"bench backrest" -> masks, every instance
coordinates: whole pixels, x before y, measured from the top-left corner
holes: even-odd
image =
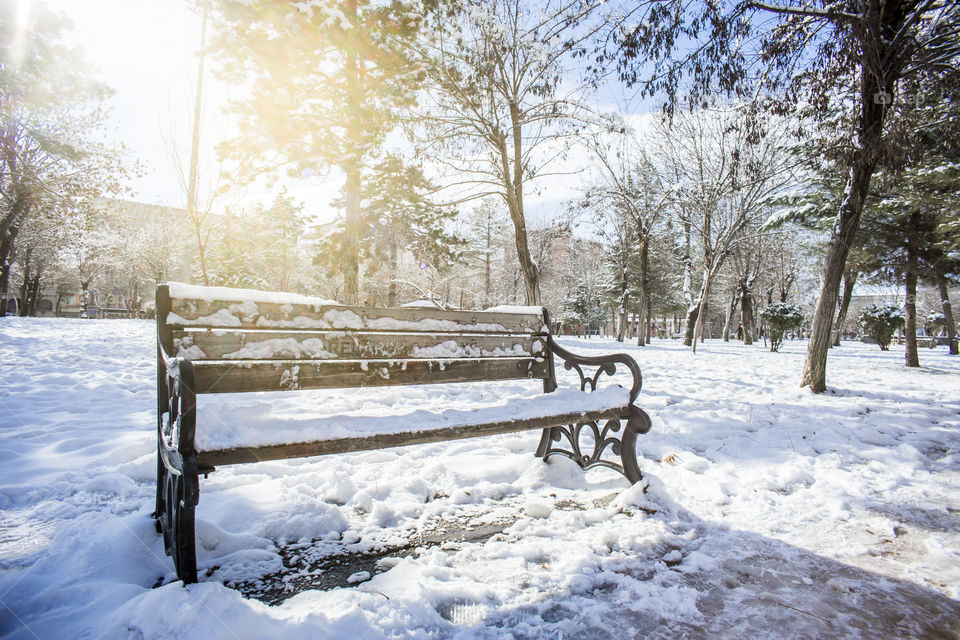
[[[487,311],[450,311],[428,308],[369,308],[344,306],[331,301],[291,294],[168,283],[157,288],[158,342],[167,356],[188,358],[195,366],[197,393],[209,393],[397,385],[530,378],[553,380],[553,363],[546,343],[548,331],[545,312],[537,307],[499,308]]]

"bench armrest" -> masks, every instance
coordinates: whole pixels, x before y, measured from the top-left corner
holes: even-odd
[[[617,353],[598,356],[583,356],[572,353],[560,346],[554,341],[553,336],[548,334],[547,343],[549,351],[563,360],[564,368],[568,370],[573,369],[579,374],[581,383],[581,390],[586,391],[588,386],[591,391],[595,390],[601,374],[614,375],[618,364],[624,365],[632,374],[633,382],[630,392],[630,401],[631,405],[636,399],[642,386],[642,375],[638,364],[630,355],[623,353]],[[590,375],[583,370],[583,366],[590,367],[596,366],[597,370]]]

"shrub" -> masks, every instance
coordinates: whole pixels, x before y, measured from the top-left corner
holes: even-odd
[[[946,320],[944,314],[939,312],[932,312],[927,315],[925,327],[928,336],[935,336],[939,334],[942,329],[946,326]]]
[[[889,303],[876,303],[868,305],[862,309],[857,319],[858,324],[875,340],[882,350],[888,350],[895,331],[904,325],[905,319],[903,310],[897,306]]]
[[[759,315],[768,326],[770,337],[770,352],[777,352],[786,332],[798,329],[802,326],[804,319],[798,306],[790,303],[774,303],[762,309]]]

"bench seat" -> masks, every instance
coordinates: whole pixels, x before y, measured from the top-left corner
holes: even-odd
[[[199,464],[204,467],[269,459],[290,458],[300,449],[304,456],[373,449],[486,435],[484,424],[490,427],[489,434],[552,427],[559,420],[567,424],[587,420],[625,418],[630,415],[629,391],[616,384],[590,393],[573,386],[561,387],[549,394],[543,394],[539,382],[517,381],[506,391],[503,384],[475,383],[470,385],[414,386],[393,393],[378,389],[356,389],[345,392],[307,391],[296,394],[277,392],[236,395],[228,394],[205,396],[198,401],[198,421],[205,426],[197,430],[195,441]]]

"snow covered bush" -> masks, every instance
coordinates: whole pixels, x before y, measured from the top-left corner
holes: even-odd
[[[894,304],[886,303],[876,303],[865,306],[861,311],[857,319],[858,324],[875,340],[882,350],[888,350],[893,335],[896,330],[904,325],[905,319],[903,310]]]
[[[932,336],[937,336],[946,325],[946,322],[944,314],[939,312],[930,312],[927,316],[925,324],[927,335]]]
[[[562,325],[575,328],[578,333],[585,330],[589,332],[601,329],[608,319],[606,311],[601,303],[599,296],[590,294],[585,285],[581,283],[573,292],[566,297],[562,303],[560,312],[557,319]]]
[[[775,303],[769,305],[761,310],[759,315],[769,328],[771,352],[777,352],[784,336],[789,331],[799,329],[804,321],[801,311],[796,304],[786,303]]]

